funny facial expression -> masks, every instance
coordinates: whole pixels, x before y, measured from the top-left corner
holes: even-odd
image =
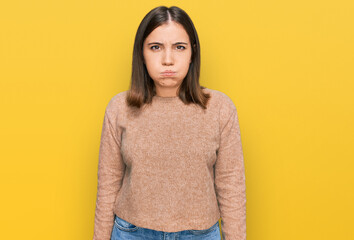
[[[188,35],[183,26],[173,21],[169,21],[169,22],[158,27],[151,32],[145,40],[143,46],[143,50],[144,62],[150,76],[153,80],[156,87],[156,91],[158,95],[176,95],[176,91],[177,89],[183,81],[188,72],[191,61],[191,54],[192,56],[191,46]]]

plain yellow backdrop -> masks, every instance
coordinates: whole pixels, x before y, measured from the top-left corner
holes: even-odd
[[[247,216],[247,240],[354,240],[354,71],[354,2],[350,0],[248,1],[117,1],[92,0],[30,1],[1,1],[0,8],[0,135],[1,239],[32,239],[75,240],[92,238],[96,196],[99,141],[106,104],[116,93],[129,89],[133,44],[138,25],[147,12],[160,5],[179,6],[189,14],[194,23],[200,38],[202,63],[200,84],[223,92],[232,98],[238,110],[246,172]]]

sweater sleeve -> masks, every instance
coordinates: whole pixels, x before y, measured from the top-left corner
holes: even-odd
[[[115,128],[116,124],[112,124],[107,109],[105,112],[101,136],[99,152],[97,192],[94,226],[94,233],[93,240],[110,240],[114,222],[114,211],[113,213],[115,198],[121,186],[121,182],[124,175],[125,166],[120,153],[120,130]]]
[[[217,160],[215,164],[215,189],[220,211],[223,240],[246,240],[246,195],[245,176],[243,156],[243,152],[241,142],[240,130],[237,112],[235,105],[231,104],[232,105],[225,104],[220,111],[220,144],[217,153]]]

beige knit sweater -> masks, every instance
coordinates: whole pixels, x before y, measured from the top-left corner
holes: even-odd
[[[154,96],[152,105],[145,105],[141,111],[131,110],[125,103],[126,91],[116,94],[109,102],[106,108],[103,123],[99,153],[97,194],[94,227],[94,240],[109,240],[111,235],[114,222],[114,214],[127,221],[139,227],[168,232],[175,232],[189,229],[200,230],[209,228],[221,218],[221,226],[224,239],[229,240],[246,240],[246,192],[243,153],[236,107],[227,95],[219,91],[205,88],[204,91],[210,93],[212,97],[209,101],[206,111],[196,104],[185,105],[178,97],[166,97]]]

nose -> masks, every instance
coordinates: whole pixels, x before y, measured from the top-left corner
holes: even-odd
[[[166,49],[163,54],[162,60],[162,64],[165,65],[173,65],[174,62],[173,55],[172,51],[170,49]]]

